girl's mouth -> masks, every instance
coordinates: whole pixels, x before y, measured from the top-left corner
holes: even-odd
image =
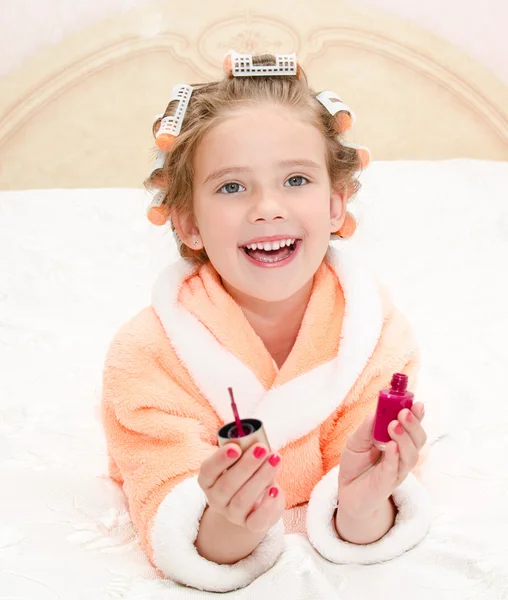
[[[293,260],[296,255],[301,244],[302,239],[290,239],[277,242],[254,244],[242,247],[244,253],[250,262],[260,267],[277,267],[284,266]]]

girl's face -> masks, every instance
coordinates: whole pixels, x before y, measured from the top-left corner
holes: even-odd
[[[332,190],[325,159],[325,143],[321,133],[293,110],[272,104],[264,104],[240,109],[207,133],[195,151],[194,212],[198,234],[214,267],[231,293],[237,292],[257,299],[272,302],[285,300],[303,288],[313,277],[327,251],[331,231],[338,230],[345,213],[345,200],[343,195]]]

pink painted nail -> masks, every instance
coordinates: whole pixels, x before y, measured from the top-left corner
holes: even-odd
[[[263,447],[257,446],[254,450],[253,454],[255,458],[259,459],[263,458],[266,454],[267,452]]]
[[[394,430],[397,435],[401,435],[404,433],[404,429],[402,425],[399,423],[398,423]]]
[[[413,415],[411,411],[409,411],[406,416],[406,422],[411,423],[413,422]]]
[[[233,459],[238,458],[239,454],[235,449],[231,448],[227,450],[227,457],[231,459]]]
[[[275,454],[272,454],[268,460],[271,466],[275,467],[279,464],[281,459],[279,455]]]
[[[276,498],[279,492],[278,489],[279,488],[273,487],[269,489],[269,496],[273,498]]]

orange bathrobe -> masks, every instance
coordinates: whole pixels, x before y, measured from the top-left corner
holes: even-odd
[[[108,445],[111,476],[122,484],[143,549],[160,573],[183,584],[210,591],[228,591],[246,586],[273,565],[284,548],[284,533],[305,532],[314,548],[331,562],[365,564],[391,559],[417,544],[425,535],[429,525],[428,496],[413,474],[393,494],[398,513],[395,525],[380,541],[362,546],[343,542],[336,534],[332,517],[336,507],[340,456],[347,439],[369,412],[374,412],[379,389],[388,385],[393,372],[406,372],[414,389],[418,352],[409,326],[374,279],[348,252],[331,249],[315,276],[311,297],[295,345],[280,371],[241,310],[225,290],[210,263],[197,270],[182,260],[168,267],[159,277],[153,289],[152,304],[123,327],[113,341],[106,360],[103,385],[103,419]],[[194,544],[207,499],[196,481],[201,463],[217,450],[217,430],[232,419],[228,387],[233,388],[241,416],[262,420],[273,451],[279,452],[283,458],[278,484],[285,490],[287,501],[285,518],[274,526],[251,555],[233,565],[218,565],[199,556]]]

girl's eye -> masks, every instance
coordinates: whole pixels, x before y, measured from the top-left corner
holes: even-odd
[[[224,184],[219,190],[219,193],[228,194],[233,194],[237,193],[242,190],[237,188],[241,188],[246,189],[238,183],[231,182],[231,183]]]
[[[293,176],[288,179],[286,183],[290,183],[289,187],[299,187],[303,185],[307,185],[306,184],[301,182],[307,182],[308,184],[309,180],[306,177],[302,176]]]

